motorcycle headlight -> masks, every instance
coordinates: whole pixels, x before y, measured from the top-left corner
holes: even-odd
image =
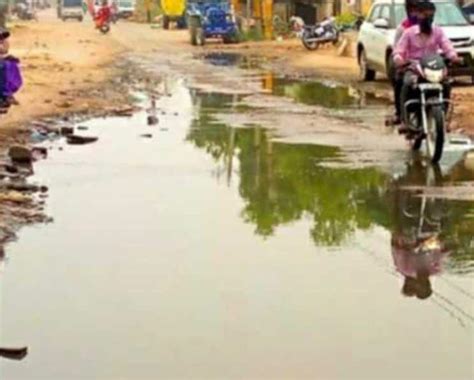
[[[440,83],[443,79],[444,74],[443,70],[435,70],[427,69],[427,67],[424,71],[424,75],[427,81],[431,82],[432,83]]]

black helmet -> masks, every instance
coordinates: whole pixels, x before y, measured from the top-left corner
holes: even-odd
[[[410,10],[417,7],[420,2],[420,0],[406,0],[406,1],[405,5],[407,14],[408,14]]]
[[[421,0],[423,1],[419,1],[417,6],[419,10],[430,11],[436,11],[436,7],[431,1],[427,0]]]

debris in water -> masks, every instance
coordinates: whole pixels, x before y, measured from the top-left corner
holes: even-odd
[[[29,203],[33,200],[29,196],[25,195],[18,191],[10,191],[6,193],[0,193],[0,202],[4,202],[23,203]]]
[[[99,140],[98,139],[97,137],[88,136],[70,135],[68,136],[67,137],[67,143],[71,145],[81,145],[93,143]]]
[[[134,113],[138,109],[135,107],[126,107],[122,108],[118,108],[111,110],[111,114],[116,116],[123,117],[132,117]]]
[[[159,122],[159,121],[158,117],[153,115],[149,115],[147,118],[147,123],[149,126],[153,126],[158,124]]]
[[[151,138],[154,136],[151,134],[147,133],[145,134],[141,134],[140,137],[145,138]]]
[[[35,159],[36,158],[40,157],[42,158],[46,158],[48,155],[48,149],[45,147],[33,147],[32,149],[32,153]]]
[[[64,126],[60,128],[60,134],[64,136],[66,136],[74,134],[74,128],[72,127]]]

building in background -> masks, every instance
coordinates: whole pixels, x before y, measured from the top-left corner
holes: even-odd
[[[259,20],[263,18],[263,9],[272,9],[272,14],[282,20],[287,22],[293,16],[297,16],[302,18],[306,24],[313,24],[325,18],[339,15],[343,13],[353,13],[359,15],[366,15],[374,0],[233,0],[234,7],[237,13],[245,18],[250,17]]]

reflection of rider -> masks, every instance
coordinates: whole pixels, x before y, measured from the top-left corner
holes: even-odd
[[[429,298],[432,294],[432,289],[430,280],[430,276],[436,275],[440,273],[442,269],[442,264],[448,252],[442,245],[437,235],[424,239],[419,238],[415,242],[405,236],[393,234],[392,239],[392,254],[397,271],[405,277],[405,281],[401,292],[406,296],[410,297],[415,296],[420,299],[424,299]]]
[[[393,231],[391,243],[393,260],[397,271],[405,277],[402,293],[409,298],[415,296],[419,299],[428,299],[433,293],[430,276],[437,275],[442,271],[443,263],[449,253],[440,238],[441,222],[441,205],[437,200],[411,194],[408,190],[401,189],[400,186],[426,185],[427,178],[430,174],[431,168],[426,168],[419,162],[410,166],[406,175],[398,181],[395,192],[395,227]]]

